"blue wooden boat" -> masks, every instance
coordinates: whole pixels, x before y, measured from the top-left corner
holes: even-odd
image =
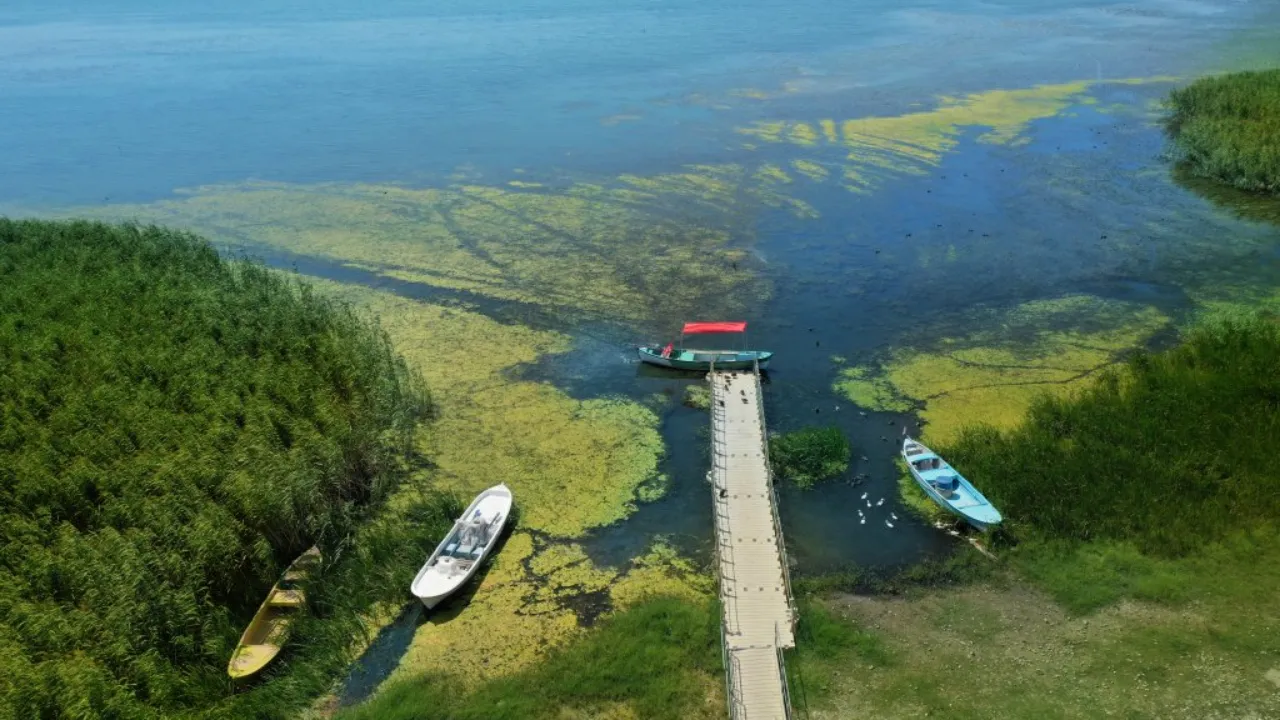
[[[705,350],[684,348],[684,336],[691,334],[724,333],[743,333],[745,342],[746,322],[688,322],[683,326],[679,348],[673,342],[663,346],[642,346],[638,348],[639,359],[643,362],[664,367],[686,370],[707,371],[713,368],[728,370],[753,369],[758,362],[759,369],[765,369],[774,354],[770,351],[756,350]]]
[[[930,497],[942,507],[959,516],[980,530],[986,530],[1000,523],[1002,518],[997,509],[953,467],[922,443],[908,437],[904,439],[901,452],[913,478]]]

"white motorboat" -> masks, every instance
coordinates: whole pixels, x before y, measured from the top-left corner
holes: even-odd
[[[416,576],[411,587],[413,594],[420,599],[427,608],[432,608],[460,587],[474,574],[502,533],[513,505],[513,494],[505,484],[500,484],[482,491],[459,518]]]

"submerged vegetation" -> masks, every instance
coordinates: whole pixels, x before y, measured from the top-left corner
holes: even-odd
[[[511,676],[493,679],[465,693],[445,676],[428,675],[390,684],[365,705],[340,715],[341,720],[522,720],[540,718],[641,718],[657,720],[724,717],[723,702],[707,703],[722,685],[718,626],[719,610],[710,602],[656,596],[602,620],[592,632],[548,654],[540,663]],[[476,642],[491,642],[494,638],[472,638]]]
[[[685,406],[695,409],[704,410],[709,409],[710,405],[711,395],[709,387],[704,383],[697,383],[686,386],[683,392],[682,401]]]
[[[381,331],[304,286],[254,264],[228,262],[196,236],[150,227],[0,221],[0,465],[0,717],[157,717],[197,711],[270,716],[307,701],[331,682],[358,636],[362,616],[383,601],[401,597],[414,563],[457,508],[451,500],[404,487],[414,434],[433,408],[420,378],[403,364]],[[286,563],[315,542],[327,561],[309,589],[312,616],[300,619],[291,652],[266,674],[287,676],[232,697],[224,669],[240,632]]]
[[[1280,69],[1265,71],[1251,71],[1204,78],[1171,93],[1168,102],[1170,113],[1166,121],[1166,128],[1172,138],[1176,155],[1183,167],[1193,175],[1211,179],[1251,192],[1280,194]]]
[[[769,452],[774,474],[803,488],[811,488],[819,482],[837,477],[848,469],[852,449],[848,440],[838,427],[831,426],[819,428],[806,428],[772,437],[769,441]]]
[[[1017,426],[1036,397],[1044,393],[1062,395],[1091,380],[1094,374],[1116,362],[1124,353],[1138,347],[1169,325],[1169,317],[1151,306],[1084,295],[1073,295],[1047,300],[1029,301],[1007,309],[976,309],[965,313],[965,325],[982,329],[952,337],[939,325],[935,342],[926,346],[897,348],[880,364],[841,367],[835,390],[868,410],[905,411],[920,403],[920,417],[925,421],[923,440],[936,448],[956,440],[964,424],[980,421],[1005,430]]]

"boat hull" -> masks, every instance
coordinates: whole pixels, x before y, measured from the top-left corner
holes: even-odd
[[[271,589],[250,623],[244,631],[228,663],[227,673],[232,679],[239,680],[253,676],[260,672],[278,656],[287,637],[287,630],[296,613],[305,603],[305,596],[301,589],[296,588],[291,585],[307,579],[310,570],[322,560],[319,548],[313,547],[292,562],[280,579]]]
[[[953,515],[962,519],[980,531],[985,531],[994,526],[966,514],[961,510],[954,507],[941,496],[934,487],[912,469],[911,474],[917,484],[938,505]]]
[[[767,351],[723,351],[685,350],[675,353],[670,357],[663,357],[660,348],[640,347],[637,352],[641,361],[652,365],[682,370],[701,371],[708,371],[713,368],[721,370],[740,370],[753,369],[758,362],[760,369],[766,369],[774,353]]]
[[[1002,522],[1001,515],[982,494],[957,471],[938,455],[919,442],[906,437],[900,453],[913,479],[932,500],[944,509],[981,531],[986,531]],[[934,483],[943,484],[952,495],[947,498]],[[924,464],[924,468],[917,468],[918,463]]]
[[[514,502],[513,495],[504,484],[489,488],[478,495],[463,513],[420,570],[411,586],[411,591],[427,609],[432,609],[449,597],[471,579],[499,541],[506,527]],[[459,534],[463,523],[478,512],[489,518],[487,526],[488,538],[477,555],[469,555],[460,560],[450,553],[451,548],[467,551]],[[467,563],[465,567],[458,567],[463,562]]]

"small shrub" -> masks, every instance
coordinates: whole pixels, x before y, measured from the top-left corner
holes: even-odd
[[[807,428],[770,438],[770,457],[775,475],[791,481],[803,488],[808,488],[822,481],[834,478],[847,470],[852,451],[851,446],[844,434],[837,427]]]
[[[688,407],[701,410],[705,410],[709,408],[710,404],[710,391],[705,383],[699,383],[686,386],[683,393],[683,404]]]

